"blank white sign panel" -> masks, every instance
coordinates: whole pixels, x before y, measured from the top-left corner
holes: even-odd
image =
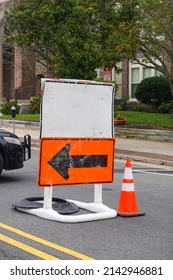
[[[42,102],[41,123],[41,137],[97,137],[101,138],[106,137],[113,137],[113,94],[114,90],[112,84],[90,83],[81,83],[80,81],[70,80],[66,80],[65,82],[57,80],[48,80],[44,82],[44,90]]]

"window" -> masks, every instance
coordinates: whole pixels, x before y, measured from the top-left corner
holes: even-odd
[[[151,71],[152,69],[147,67],[143,67],[143,79],[147,78],[152,76]]]
[[[116,94],[116,98],[121,98],[122,96],[122,73],[117,74],[116,72],[115,79],[117,87]]]
[[[118,74],[115,69],[114,67],[112,70],[112,80],[114,80],[116,84],[117,88],[116,93],[116,97],[117,99],[121,99],[122,97],[122,72],[121,70]],[[121,69],[122,71],[122,63],[118,63],[117,65],[120,71]]]
[[[132,73],[131,78],[132,76],[131,83],[131,97],[134,98],[135,98],[135,95],[136,89],[140,81],[140,69],[139,67],[137,68],[132,68]]]
[[[161,76],[163,74],[157,70],[155,70],[155,76]]]

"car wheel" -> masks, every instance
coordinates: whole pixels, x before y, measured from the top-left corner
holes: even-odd
[[[0,153],[0,175],[2,173],[3,167],[3,159]]]

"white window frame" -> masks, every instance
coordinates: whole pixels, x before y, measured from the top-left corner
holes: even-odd
[[[141,65],[134,61],[129,61],[129,100],[132,101],[136,101],[137,99],[133,97],[132,96],[132,69],[137,68],[139,69],[139,83],[143,80],[143,76],[144,68],[151,65],[152,64],[149,64],[145,66]],[[157,76],[156,75],[156,70],[152,68],[151,69],[151,77]]]

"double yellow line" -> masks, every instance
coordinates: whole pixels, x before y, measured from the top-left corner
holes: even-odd
[[[72,256],[78,259],[85,260],[93,260],[93,258],[75,251],[59,245],[48,241],[38,237],[30,234],[18,229],[2,223],[0,223],[0,226],[1,228],[9,231],[19,235],[28,239],[36,242],[56,250]],[[33,247],[27,245],[12,238],[5,236],[7,235],[0,234],[0,240],[4,242],[9,244],[38,257],[45,260],[60,260],[60,259],[52,255],[50,255]]]

